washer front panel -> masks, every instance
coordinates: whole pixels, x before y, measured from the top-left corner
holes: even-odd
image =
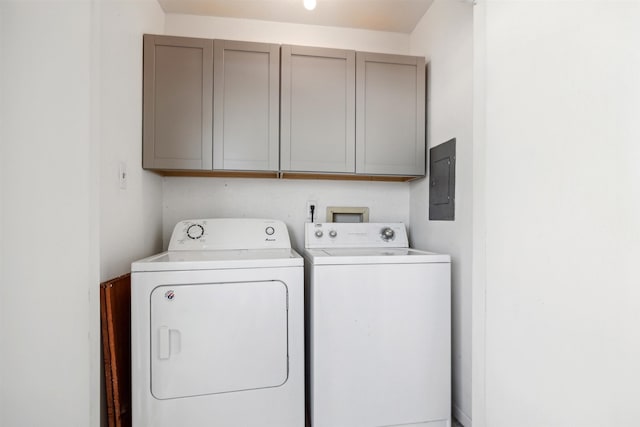
[[[439,254],[406,248],[326,248],[324,249],[305,249],[305,255],[313,265],[338,265],[361,264],[399,264],[422,263],[450,263],[450,256],[445,254]]]
[[[311,422],[312,427],[422,425],[428,423],[447,425],[450,409],[450,265],[446,263],[427,264],[345,265],[314,265],[309,271],[309,354],[310,366],[309,391]]]

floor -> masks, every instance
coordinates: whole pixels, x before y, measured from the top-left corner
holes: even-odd
[[[451,427],[465,427],[460,423],[454,418],[452,418],[452,423]],[[306,422],[305,427],[309,427],[309,421],[307,418]]]
[[[459,422],[459,421],[452,417],[452,423],[451,427],[465,427],[464,425]],[[306,419],[305,427],[309,427],[309,421],[310,420]]]

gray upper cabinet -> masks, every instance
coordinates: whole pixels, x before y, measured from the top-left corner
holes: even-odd
[[[162,170],[186,170],[277,171],[279,166],[279,45],[152,35],[144,35],[143,168]]]
[[[169,169],[206,170],[212,168],[212,103],[213,77],[213,41],[191,38],[144,35],[144,80],[143,87],[144,95],[143,118],[143,167],[151,169]]]
[[[280,51],[279,45],[259,43],[214,40],[213,148],[213,170],[236,170],[277,171],[279,167],[278,157],[279,151],[279,74]]]
[[[355,173],[355,51],[294,46],[281,46],[281,170],[324,173]]]
[[[356,97],[356,173],[372,175],[397,175],[420,176],[425,174],[425,58],[416,57],[357,52],[356,62]]]
[[[197,173],[230,175],[279,176],[279,173],[341,174],[352,179],[366,179],[370,176],[387,176],[383,179],[402,180],[425,175],[425,60],[419,57],[357,52],[349,50],[153,35],[144,35],[143,167],[171,174]]]

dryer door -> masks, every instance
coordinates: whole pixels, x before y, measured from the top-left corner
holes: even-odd
[[[288,296],[286,285],[280,281],[258,281],[252,282],[173,285],[156,287],[151,294],[151,392],[158,400],[280,386],[287,380],[288,372],[287,324]]]

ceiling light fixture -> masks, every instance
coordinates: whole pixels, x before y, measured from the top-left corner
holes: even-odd
[[[308,10],[314,10],[316,6],[316,0],[303,0],[304,7]]]

